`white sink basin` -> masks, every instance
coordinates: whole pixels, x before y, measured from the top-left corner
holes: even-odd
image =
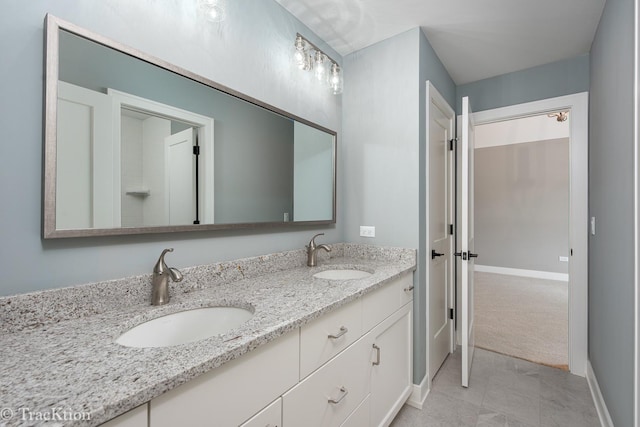
[[[371,276],[373,274],[366,271],[354,269],[332,269],[319,272],[313,275],[315,278],[331,280],[347,280],[360,279]]]
[[[177,312],[145,322],[125,332],[115,341],[119,344],[129,347],[147,348],[152,347],[166,347],[198,341],[224,333],[242,324],[252,317],[253,313],[247,309],[236,307],[207,307]]]

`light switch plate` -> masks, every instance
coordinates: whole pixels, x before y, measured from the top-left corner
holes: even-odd
[[[559,261],[562,262],[568,262],[569,260],[569,258],[565,256],[559,256]]]
[[[363,237],[368,237],[372,238],[375,237],[375,226],[360,226],[360,236]]]
[[[590,224],[591,226],[591,234],[594,235],[596,234],[596,217],[594,216],[592,217],[591,218]]]

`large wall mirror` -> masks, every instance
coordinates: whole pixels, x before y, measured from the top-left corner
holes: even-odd
[[[46,19],[46,42],[44,220],[44,238],[52,238],[294,225],[335,224],[336,133],[219,85],[207,79],[49,15]]]

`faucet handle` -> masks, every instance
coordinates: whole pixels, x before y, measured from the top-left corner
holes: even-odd
[[[169,268],[169,274],[171,278],[174,282],[181,282],[183,279],[183,274],[178,269],[174,268]]]

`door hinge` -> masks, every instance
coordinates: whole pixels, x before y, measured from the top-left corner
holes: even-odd
[[[449,319],[453,320],[454,318],[454,310],[453,308],[449,308]]]
[[[200,155],[200,147],[198,145],[194,145],[196,146],[193,146],[193,154],[197,156]]]
[[[454,226],[453,224],[449,224],[449,234],[452,235],[454,234]]]

